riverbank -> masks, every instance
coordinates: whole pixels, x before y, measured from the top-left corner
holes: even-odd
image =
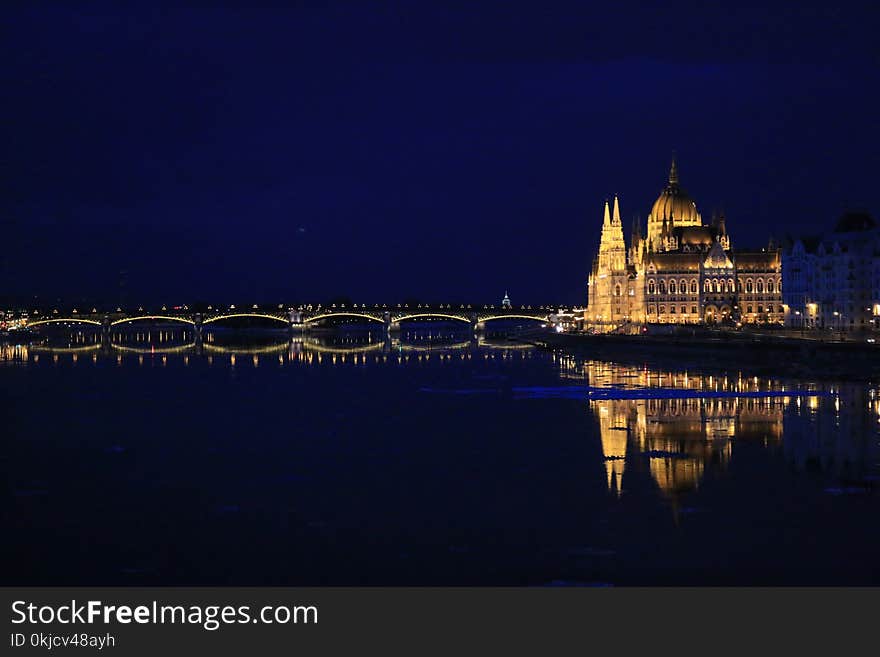
[[[728,333],[710,333],[683,335],[597,335],[578,333],[558,333],[542,330],[518,334],[515,339],[544,349],[562,350],[582,358],[633,364],[646,364],[680,369],[697,368],[708,371],[735,369],[762,376],[785,376],[814,379],[880,380],[880,345],[863,342],[828,342],[790,337]]]

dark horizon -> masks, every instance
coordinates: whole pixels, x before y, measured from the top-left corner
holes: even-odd
[[[861,208],[880,215],[878,103],[878,8],[705,6],[689,3],[659,8],[619,5],[598,10],[578,4],[334,4],[322,7],[235,9],[6,8],[2,68],[10,96],[1,108],[4,143],[0,302],[118,303],[121,271],[130,304],[156,304],[325,301],[344,297],[363,304],[420,301],[497,303],[507,290],[514,303],[585,303],[588,274],[598,239],[603,202],[618,193],[626,231],[637,214],[642,222],[665,183],[671,154],[676,153],[683,186],[696,201],[704,220],[723,208],[734,248],[761,248],[770,239],[829,231],[845,209]]]

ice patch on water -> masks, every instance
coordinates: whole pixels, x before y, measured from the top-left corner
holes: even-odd
[[[846,486],[844,487],[830,487],[825,489],[826,493],[837,496],[846,495],[861,495],[868,494],[872,491],[869,487],[851,486]]]
[[[500,391],[494,388],[490,389],[485,388],[467,389],[443,389],[422,387],[418,392],[434,394],[457,395],[471,395],[494,394],[498,394]]]
[[[582,557],[605,557],[612,556],[615,554],[615,550],[593,547],[575,547],[568,550],[567,554],[571,556]]]

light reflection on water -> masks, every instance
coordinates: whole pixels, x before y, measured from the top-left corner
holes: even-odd
[[[878,466],[880,462],[880,389],[867,383],[787,380],[751,376],[745,371],[709,372],[696,367],[675,370],[580,359],[565,353],[546,352],[515,342],[478,338],[454,332],[411,331],[389,337],[380,333],[322,333],[305,335],[210,333],[200,337],[187,330],[140,329],[112,334],[109,340],[91,332],[63,334],[22,344],[0,344],[0,366],[31,371],[93,369],[95,374],[81,374],[88,383],[104,368],[152,371],[204,368],[233,375],[249,371],[249,386],[278,385],[278,379],[262,370],[332,372],[332,368],[365,372],[357,384],[373,403],[377,417],[369,416],[370,402],[357,411],[367,427],[360,437],[367,441],[377,438],[368,427],[375,425],[391,432],[443,407],[445,413],[459,413],[471,443],[494,424],[535,436],[549,430],[545,449],[587,443],[581,476],[588,487],[599,485],[606,499],[590,502],[609,514],[632,497],[641,506],[627,508],[637,527],[641,512],[651,518],[646,501],[652,494],[676,525],[700,507],[702,487],[728,479],[726,497],[748,498],[748,475],[736,471],[738,459],[749,468],[767,469],[777,458],[802,482],[814,482],[826,498],[865,500],[877,511]],[[352,420],[339,398],[322,398],[320,390],[308,403],[334,420],[320,424],[337,437]],[[383,386],[391,386],[390,395],[408,400],[399,417],[382,418]],[[470,446],[478,480],[485,472],[510,467]],[[516,395],[529,386],[584,392],[566,397]],[[182,426],[195,427],[200,410],[182,408]],[[800,498],[785,487],[801,485],[788,483],[774,493],[790,503]],[[742,518],[728,520],[747,534],[756,531]],[[414,582],[386,565],[393,582]],[[438,420],[438,432],[457,425],[449,417]],[[162,570],[159,581],[188,581]],[[485,510],[491,523],[507,512]],[[22,491],[44,486],[39,482],[19,485]],[[400,377],[414,373],[413,383],[402,386]],[[546,488],[554,473],[541,470]],[[434,582],[459,581],[446,579],[442,567]],[[517,478],[516,469],[493,476]],[[569,465],[556,464],[562,480]],[[459,479],[442,480],[446,486],[458,485]],[[530,581],[543,577],[528,568]],[[583,410],[569,417],[571,405]],[[589,390],[601,390],[601,397],[590,396]],[[124,407],[117,416],[127,422]]]

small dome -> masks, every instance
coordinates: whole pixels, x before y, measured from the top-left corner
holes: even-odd
[[[864,211],[848,211],[839,218],[834,230],[836,232],[850,232],[870,230],[877,226],[876,221],[872,218],[870,214]]]

